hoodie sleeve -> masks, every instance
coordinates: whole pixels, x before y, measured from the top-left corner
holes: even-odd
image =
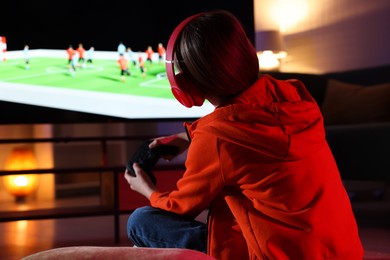
[[[218,140],[216,137],[206,133],[199,133],[192,136],[191,144],[188,151],[186,163],[186,170],[182,178],[178,181],[176,190],[169,192],[154,192],[150,198],[151,206],[160,208],[175,213],[191,216],[196,216],[203,210],[208,207],[210,203],[216,195],[223,187],[224,181],[220,171],[219,153],[217,144]]]

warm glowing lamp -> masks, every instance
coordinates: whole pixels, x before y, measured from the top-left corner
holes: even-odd
[[[21,202],[25,201],[26,197],[36,190],[38,183],[38,176],[33,174],[26,174],[24,175],[8,175],[4,177],[4,185],[6,190],[11,194],[15,196],[17,202]],[[13,149],[11,153],[8,157],[5,163],[5,170],[32,170],[37,168],[36,159],[31,149],[23,147],[19,147]]]
[[[284,42],[282,36],[278,30],[267,30],[265,31],[260,31],[256,32],[256,49],[258,54],[259,60],[259,64],[260,70],[279,70],[280,66],[281,59],[286,58],[287,54],[285,50]]]

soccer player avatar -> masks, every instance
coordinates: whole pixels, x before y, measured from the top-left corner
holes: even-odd
[[[87,61],[85,61],[89,64],[92,64],[93,62],[94,51],[94,47],[92,46],[91,46],[86,53],[87,55]]]
[[[121,54],[124,55],[126,51],[126,47],[122,41],[120,41],[118,46],[117,49],[118,54],[121,55]]]
[[[79,47],[75,50],[77,51],[79,56],[78,61],[78,67],[85,67],[85,58],[84,58],[86,50],[84,48],[82,43],[79,43],[78,46]]]
[[[128,47],[126,52],[128,57],[128,60],[133,64],[134,68],[135,68],[137,64],[135,54],[133,50],[129,47]]]
[[[158,43],[157,51],[158,53],[158,59],[160,63],[163,63],[164,59],[165,52],[166,50],[162,43]]]
[[[117,62],[118,62],[119,65],[121,70],[121,81],[124,82],[125,82],[125,75],[131,76],[129,75],[131,75],[128,69],[128,62],[126,58],[125,58],[123,54],[121,54]]]
[[[28,70],[30,69],[30,63],[29,50],[29,46],[27,45],[25,45],[23,51],[24,58],[25,64],[25,69]]]
[[[139,66],[141,73],[144,79],[146,76],[146,70],[144,60],[142,56],[143,55],[139,55],[139,61],[138,59],[139,65]]]
[[[70,43],[66,51],[68,55],[68,68],[71,69],[72,67],[72,61],[73,57],[75,54],[75,50],[74,50],[72,45]]]
[[[79,62],[77,61],[79,61],[78,52],[76,51],[74,51],[73,54],[71,61],[71,63],[70,72],[73,78],[76,74],[76,67],[77,67]]]
[[[148,46],[145,52],[147,56],[146,60],[149,61],[150,65],[152,65],[152,56],[154,53],[154,52],[151,46]]]

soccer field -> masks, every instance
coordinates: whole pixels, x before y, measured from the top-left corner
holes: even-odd
[[[157,62],[152,64],[146,63],[146,78],[143,77],[140,70],[137,65],[129,64],[129,70],[131,75],[125,77],[125,82],[122,82],[120,76],[120,68],[115,60],[95,59],[92,64],[87,64],[83,67],[77,67],[74,77],[69,70],[66,58],[35,57],[30,59],[29,69],[27,70],[23,59],[12,59],[5,62],[0,62],[0,81],[31,85],[79,90],[104,92],[151,97],[168,98],[173,98],[165,71],[165,65]]]

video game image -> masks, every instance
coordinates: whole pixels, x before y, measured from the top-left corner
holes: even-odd
[[[213,106],[206,101],[201,107],[186,108],[175,99],[165,73],[165,58],[162,54],[167,46],[169,37],[179,21],[196,12],[217,9],[232,10],[242,21],[249,36],[253,38],[254,27],[252,14],[253,0],[241,1],[237,9],[237,1],[229,0],[201,1],[172,1],[168,4],[147,3],[134,1],[78,1],[72,10],[54,1],[40,0],[38,1],[4,1],[0,21],[0,107],[11,112],[1,118],[1,123],[25,123],[28,118],[31,123],[119,121],[148,120],[170,120],[197,119],[214,110]],[[119,61],[120,51],[124,54],[125,62]],[[147,54],[148,47],[152,56],[151,64]],[[74,55],[70,56],[67,50],[73,50]],[[181,12],[173,12],[173,6]]]
[[[165,62],[161,62],[157,50],[152,55],[150,60],[147,59],[147,53],[143,51],[132,51],[130,47],[124,49],[122,54],[118,45],[118,51],[103,51],[95,50],[93,46],[86,46],[87,50],[81,45],[82,49],[78,51],[79,46],[71,46],[63,50],[38,49],[32,50],[26,45],[22,51],[4,51],[2,55],[4,60],[0,62],[0,88],[2,93],[0,100],[5,101],[71,110],[112,116],[124,118],[196,118],[212,111],[211,105],[207,104],[201,107],[190,110],[182,106],[175,100],[170,88],[165,69]]]

